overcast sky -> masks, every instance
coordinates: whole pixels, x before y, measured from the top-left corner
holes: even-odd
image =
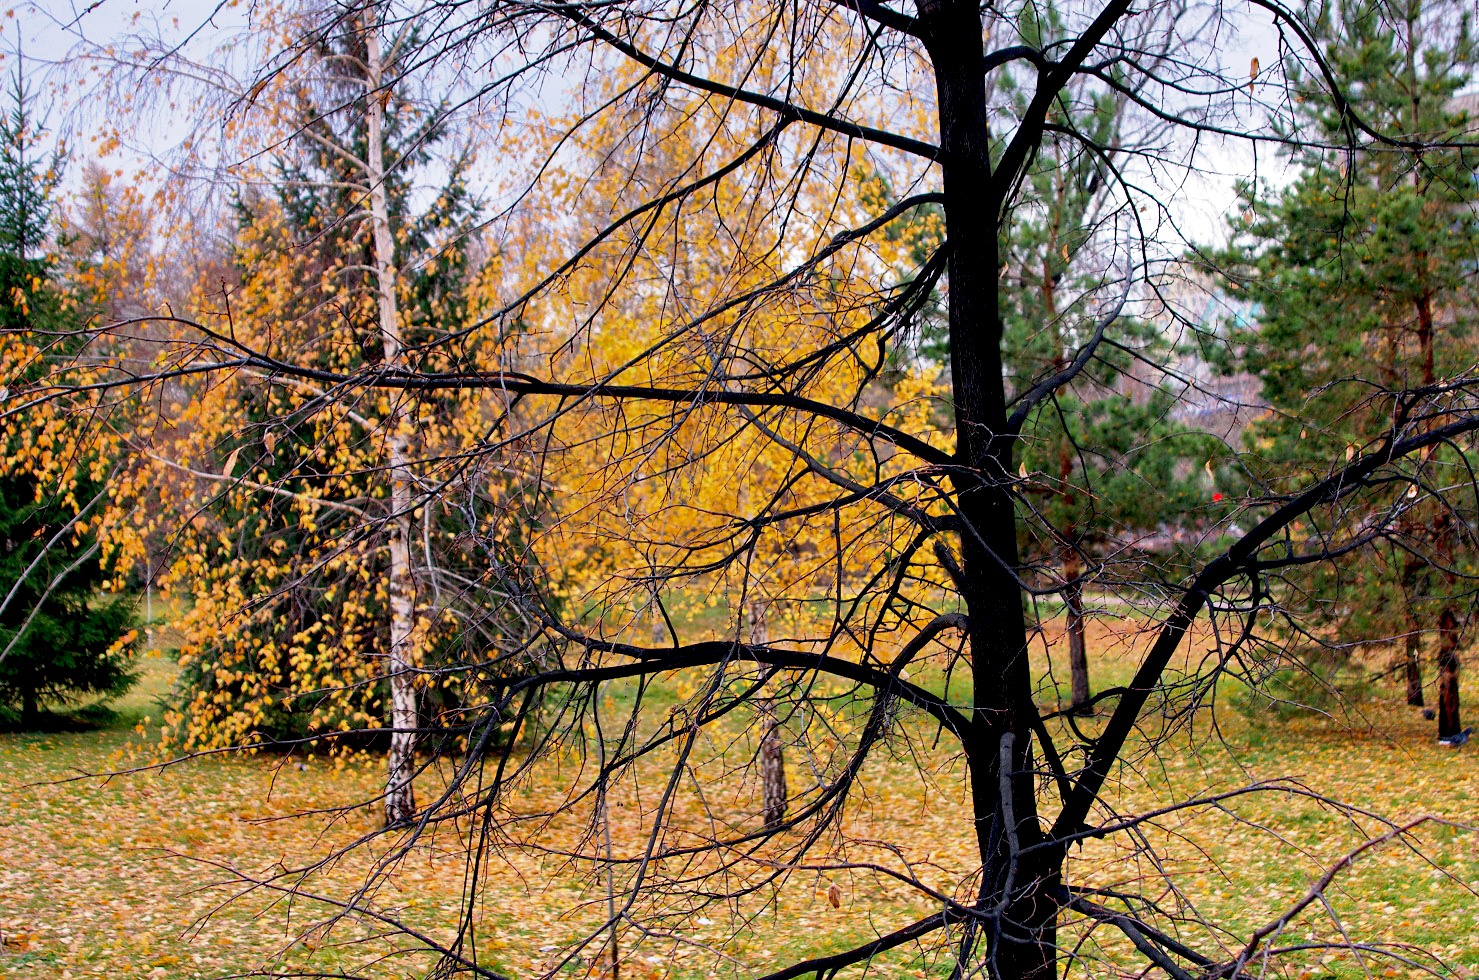
[[[68,55],[89,44],[104,45],[121,38],[125,48],[130,34],[160,37],[204,53],[246,24],[245,7],[213,0],[97,0],[91,4],[68,0],[24,0],[0,24],[0,66],[8,70],[23,51],[34,92],[52,128],[68,133],[74,160],[93,156],[87,142],[99,119],[108,119],[107,107],[94,98],[86,102],[91,112],[67,111],[67,105],[77,105],[76,71],[68,71]],[[1200,160],[1205,172],[1168,191],[1162,200],[1172,204],[1176,222],[1194,240],[1206,242],[1224,235],[1234,180],[1254,173],[1254,157],[1246,143],[1203,143]],[[1272,28],[1260,18],[1218,38],[1216,56],[1234,75],[1244,72],[1255,55],[1268,67],[1278,60]],[[193,122],[185,111],[172,118],[155,118],[139,140],[155,151],[179,142],[189,133]],[[1265,151],[1257,162],[1259,176],[1281,183],[1287,171],[1271,151]],[[140,160],[124,156],[115,165],[129,168]]]

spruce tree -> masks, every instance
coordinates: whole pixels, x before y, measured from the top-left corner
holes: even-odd
[[[394,470],[386,448],[393,434],[409,429],[415,451],[436,458],[464,413],[474,427],[480,411],[451,396],[367,398],[359,391],[316,390],[244,375],[197,399],[199,446],[183,442],[169,451],[202,471],[243,477],[241,484],[204,483],[203,530],[189,530],[170,579],[196,590],[192,608],[174,624],[181,634],[182,744],[188,748],[236,744],[287,744],[328,734],[324,746],[390,742],[380,726],[429,733],[456,720],[470,682],[464,672],[433,679],[423,668],[444,662],[464,645],[481,643],[499,611],[483,609],[471,586],[486,571],[465,533],[467,516],[447,501],[415,502],[416,567],[403,583],[415,607],[416,720],[396,722],[385,706],[395,700],[387,666],[395,643],[392,540],[412,510],[393,502]],[[365,35],[341,26],[327,30],[314,51],[323,77],[293,94],[291,136],[280,145],[270,181],[243,187],[236,200],[231,329],[245,339],[330,372],[389,367],[381,309],[382,244],[373,233],[367,165],[375,148],[367,108],[375,100],[385,120],[378,136],[389,229],[394,242],[397,325],[406,365],[447,371],[454,363],[445,353],[426,354],[428,342],[466,328],[473,318],[469,297],[478,270],[469,249],[481,216],[464,178],[472,161],[456,149],[448,111],[390,83],[379,93],[365,76]],[[486,488],[459,474],[456,501],[482,521]],[[363,739],[336,738],[351,729],[377,729]],[[437,481],[435,465],[418,464],[417,473]],[[190,562],[204,554],[210,569],[202,575]],[[410,808],[399,806],[388,822],[400,822]],[[388,62],[388,78],[402,67]]]
[[[68,702],[87,695],[120,695],[135,679],[130,660],[139,640],[130,632],[134,616],[131,604],[120,598],[105,600],[96,596],[105,576],[98,544],[79,511],[103,491],[94,467],[82,465],[67,468],[77,476],[63,491],[50,476],[39,476],[30,464],[36,454],[24,451],[33,439],[25,420],[0,422],[0,443],[4,464],[0,472],[0,712],[32,727],[40,720],[44,702]],[[79,314],[56,280],[54,261],[45,254],[52,198],[61,173],[62,156],[38,153],[38,133],[22,78],[15,76],[10,109],[0,120],[0,336],[12,352],[19,343],[51,354],[66,348],[78,331]],[[47,359],[6,357],[4,361],[7,387],[37,379]]]

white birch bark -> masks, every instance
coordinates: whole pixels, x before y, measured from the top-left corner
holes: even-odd
[[[415,816],[413,784],[417,710],[414,683],[415,601],[410,565],[413,486],[409,470],[410,424],[401,401],[396,400],[388,417],[385,462],[390,483],[389,564],[388,595],[391,613],[389,654],[386,670],[391,696],[390,719],[392,731],[388,758],[384,814],[387,826],[403,825]],[[403,346],[399,323],[395,242],[390,224],[384,155],[385,95],[378,19],[372,7],[366,9],[367,129],[366,180],[374,244],[379,320],[385,366],[402,366]]]

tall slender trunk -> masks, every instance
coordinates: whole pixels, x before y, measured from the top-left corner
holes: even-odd
[[[1437,654],[1438,678],[1438,736],[1445,737],[1458,733],[1461,729],[1459,686],[1459,665],[1458,648],[1461,634],[1457,617],[1451,603],[1444,606],[1439,619],[1439,640]]]
[[[1437,654],[1438,680],[1438,728],[1440,737],[1460,732],[1459,661],[1458,649],[1461,639],[1460,623],[1453,594],[1456,578],[1453,569],[1455,531],[1450,515],[1445,511],[1434,523],[1435,550],[1444,584],[1444,599],[1438,615],[1439,631]],[[1433,385],[1436,379],[1435,358],[1435,326],[1431,293],[1424,292],[1417,302],[1425,387]]]
[[[1082,584],[1078,581],[1082,568],[1074,523],[1062,529],[1061,569],[1064,585],[1063,596],[1066,616],[1065,631],[1068,646],[1070,679],[1070,710],[1077,714],[1085,714],[1093,711],[1088,705],[1091,697],[1086,650],[1082,592]],[[1057,332],[1056,282],[1052,272],[1051,257],[1056,253],[1057,237],[1056,231],[1048,240],[1041,271],[1044,312],[1049,322],[1055,325],[1055,355],[1053,367],[1055,372],[1064,371],[1068,362],[1064,340]],[[1073,473],[1073,458],[1065,431],[1065,440],[1059,451],[1059,479],[1057,492],[1067,513],[1071,513],[1076,501],[1072,483]]]
[[[1405,676],[1406,698],[1408,705],[1420,707],[1424,705],[1420,659],[1421,638],[1423,627],[1416,610],[1416,594],[1418,577],[1425,561],[1415,553],[1409,552],[1403,563],[1402,584],[1406,603],[1403,671]],[[1434,354],[1434,327],[1430,297],[1424,294],[1416,301],[1417,335],[1423,386],[1431,385],[1436,377]],[[1413,534],[1419,524],[1409,516],[1403,515],[1401,529],[1407,534]]]
[[[1404,642],[1404,666],[1406,689],[1406,700],[1408,705],[1420,707],[1424,705],[1424,700],[1421,671],[1419,658],[1420,638],[1414,618],[1409,614],[1408,630]]]
[[[1403,562],[1402,583],[1402,597],[1405,601],[1406,609],[1404,616],[1405,633],[1404,640],[1404,669],[1406,684],[1406,700],[1409,705],[1421,707],[1424,703],[1420,656],[1422,629],[1416,610],[1416,585],[1422,562],[1416,554],[1409,552]],[[1404,522],[1410,534],[1413,522],[1404,517]]]
[[[612,859],[613,849],[609,808],[611,788],[609,784],[603,784],[598,795],[598,816],[602,831],[606,870],[605,880],[609,936],[606,944],[607,968],[602,974],[616,980],[620,979],[620,948],[618,928],[619,921],[615,882],[616,862]],[[592,711],[596,730],[595,742],[597,747],[599,771],[607,772],[607,755],[599,708]],[[593,695],[593,704],[598,705],[603,702],[599,683]]]
[[[977,943],[983,934],[987,943],[985,965],[992,975],[1007,980],[1053,980],[1056,962],[1057,874],[1046,849],[1021,853],[1044,838],[1036,810],[1035,780],[1027,764],[1033,711],[1012,483],[1012,444],[1007,438],[999,304],[998,201],[994,198],[979,4],[972,0],[919,0],[921,33],[933,63],[937,86],[948,255],[950,355],[959,470],[951,476],[966,529],[960,536],[973,692],[971,728],[961,736],[971,783],[974,829],[983,874],[973,916],[966,921],[958,947],[956,976],[978,970]]]
[[[767,698],[757,702],[762,724],[759,755],[762,790],[762,822],[765,830],[776,829],[783,822],[788,804],[788,790],[785,773],[783,742],[779,716],[773,701]],[[769,642],[764,608],[760,602],[751,602],[748,609],[750,643],[765,644]]]
[[[1063,574],[1065,579],[1064,598],[1066,610],[1066,632],[1068,647],[1071,689],[1070,696],[1070,709],[1076,714],[1092,714],[1088,661],[1086,653],[1082,584],[1078,580],[1082,569],[1077,553],[1074,549],[1068,548],[1063,559]]]
[[[389,579],[387,589],[391,613],[389,654],[386,673],[391,693],[391,732],[384,811],[387,826],[403,825],[414,817],[415,734],[417,713],[414,679],[415,605],[410,563],[413,487],[409,470],[410,423],[403,402],[395,400],[386,423],[385,464],[390,483],[389,508]],[[365,28],[367,69],[366,103],[368,138],[366,179],[373,232],[379,319],[385,366],[402,367],[403,346],[399,323],[395,245],[390,223],[384,154],[385,94],[378,17],[367,12]]]

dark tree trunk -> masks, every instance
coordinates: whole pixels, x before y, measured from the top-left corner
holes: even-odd
[[[1065,629],[1068,648],[1071,688],[1070,710],[1080,715],[1093,713],[1090,704],[1091,694],[1085,639],[1085,626],[1081,583],[1076,581],[1081,573],[1081,567],[1076,554],[1070,550],[1063,563],[1063,573],[1066,583],[1064,594],[1067,621]]]
[[[1083,569],[1076,542],[1076,529],[1071,523],[1061,532],[1065,543],[1061,557],[1062,576],[1065,584],[1063,594],[1066,612],[1065,632],[1068,648],[1071,690],[1070,697],[1070,710],[1080,715],[1093,713],[1088,704],[1091,697],[1085,641],[1082,593],[1082,584],[1077,581]],[[1059,480],[1057,492],[1066,511],[1071,513],[1076,501],[1073,485],[1073,458],[1065,432],[1065,440],[1059,451]],[[1056,234],[1049,242],[1041,273],[1045,315],[1053,322],[1057,322],[1056,283],[1048,257],[1056,251]],[[1055,372],[1061,372],[1069,365],[1063,337],[1059,336],[1054,340],[1056,351],[1053,367]]]
[[[1457,618],[1450,606],[1446,605],[1440,614],[1439,627],[1440,632],[1437,656],[1438,672],[1438,737],[1445,737],[1461,732],[1459,685],[1459,665],[1458,646],[1461,635]]]
[[[980,893],[959,942],[956,975],[972,972],[984,961],[976,952],[977,939],[986,936],[985,967],[997,980],[1055,980],[1063,848],[1039,845],[1047,837],[1039,820],[1029,748],[1036,716],[1022,597],[1014,491],[1014,436],[1008,425],[1001,344],[999,235],[1008,201],[1041,141],[1047,112],[1075,69],[1130,8],[1130,0],[1109,0],[1070,47],[1039,78],[1038,87],[1010,142],[992,164],[981,7],[977,0],[917,0],[918,29],[935,71],[940,128],[939,155],[948,246],[948,320],[956,453],[951,479],[964,529],[960,536],[972,693],[970,727],[960,736],[971,780],[973,820],[982,869]]]
[[[1404,563],[1403,583],[1407,608],[1407,635],[1405,639],[1405,665],[1407,705],[1421,707],[1424,703],[1419,655],[1420,651],[1421,630],[1415,607],[1418,575],[1424,564],[1416,555],[1409,554]],[[1434,324],[1430,297],[1425,294],[1418,298],[1416,305],[1418,342],[1422,373],[1422,381],[1425,386],[1432,386],[1436,375],[1434,355]],[[1404,517],[1405,531],[1412,532],[1412,522]],[[1444,533],[1440,527],[1435,535],[1441,539]],[[1441,550],[1444,544],[1440,540],[1436,543]],[[1440,615],[1440,624],[1443,614],[1449,612],[1446,608]]]
[[[27,688],[22,693],[22,701],[21,722],[24,729],[33,727],[39,722],[40,716],[39,701],[35,689]]]
[[[1037,814],[1034,777],[1025,761],[1031,735],[1031,677],[1019,579],[1011,440],[1005,437],[1006,416],[998,293],[998,230],[1001,202],[993,183],[984,83],[982,31],[978,4],[972,0],[921,0],[919,8],[923,37],[934,65],[938,93],[948,256],[950,355],[959,471],[952,476],[962,517],[970,529],[960,535],[973,693],[972,727],[962,738],[970,776],[974,827],[983,874],[974,916],[966,922],[958,949],[957,976],[975,971],[983,959],[975,951],[982,935],[986,941],[984,961],[991,975],[1006,980],[1051,980],[1055,977],[1057,904],[1047,894],[1056,877],[1045,868],[1047,848],[1024,860],[1019,853],[1044,838]]]
[[[1419,656],[1420,639],[1414,624],[1409,624],[1409,630],[1405,639],[1404,667],[1406,684],[1406,699],[1408,705],[1422,707],[1424,703],[1421,670]]]
[[[1404,649],[1404,666],[1407,703],[1412,706],[1423,707],[1424,701],[1420,662],[1421,626],[1418,620],[1415,603],[1418,575],[1423,563],[1415,556],[1410,554],[1404,559],[1402,579],[1402,599],[1406,603]],[[1403,517],[1403,529],[1410,535],[1413,529],[1412,521]]]
[[[1439,631],[1436,660],[1438,672],[1438,728],[1440,738],[1456,734],[1461,730],[1460,709],[1458,648],[1462,637],[1453,594],[1456,580],[1453,564],[1455,536],[1451,515],[1445,510],[1435,522],[1433,529],[1435,546],[1444,584],[1444,600],[1438,616]],[[1424,384],[1432,386],[1436,379],[1434,352],[1435,323],[1431,293],[1423,293],[1418,300],[1418,317],[1423,365]],[[1430,449],[1423,455],[1426,463],[1434,451]]]

